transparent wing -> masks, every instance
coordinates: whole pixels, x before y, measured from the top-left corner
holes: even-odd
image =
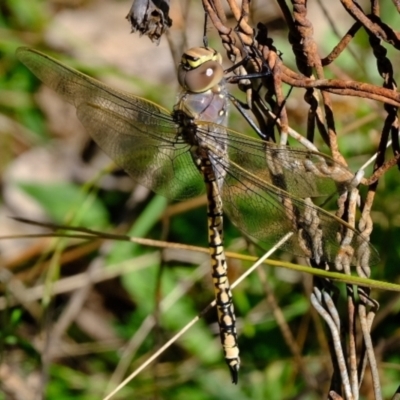
[[[169,198],[184,199],[200,194],[204,191],[203,179],[193,162],[189,150],[189,146],[178,137],[176,125],[168,111],[150,101],[115,90],[75,70],[69,68],[49,57],[33,49],[19,48],[16,55],[37,77],[71,103],[76,106],[78,117],[98,145],[121,167],[136,181]]]
[[[285,146],[259,140],[226,128],[223,136],[217,133],[221,131],[219,125],[202,122],[198,122],[198,134],[205,138],[210,137],[210,149],[214,148],[212,142],[227,140],[228,158],[248,171],[263,180],[289,192],[295,196],[301,198],[331,195],[346,186],[350,186],[355,175],[343,165],[335,161],[327,155],[313,151]]]
[[[300,198],[330,195],[338,191],[344,186],[349,185],[354,178],[354,174],[345,167],[326,155],[308,150],[279,145],[254,139],[233,131],[228,130],[228,139],[229,159],[263,180],[281,188]]]
[[[333,262],[339,253],[340,247],[339,242],[349,229],[352,238],[348,244],[355,250],[351,261],[354,266],[360,257],[368,257],[371,265],[376,264],[379,260],[378,253],[362,236],[344,221],[316,206],[310,201],[297,198],[251,174],[240,166],[230,161],[218,159],[226,171],[225,182],[223,188],[222,195],[224,210],[234,224],[250,235],[269,245],[275,245],[287,232],[294,232],[293,236],[281,248],[295,254],[329,262]]]

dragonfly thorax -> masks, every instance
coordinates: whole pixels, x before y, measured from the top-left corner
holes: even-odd
[[[208,91],[201,93],[194,93],[186,91],[182,91],[174,108],[176,110],[182,111],[190,118],[197,121],[209,122],[225,126],[228,109],[228,97],[226,96],[225,87],[222,85],[218,85],[219,91],[208,90]]]
[[[197,47],[188,50],[182,55],[181,62],[178,67],[178,81],[184,90],[195,93],[202,93],[212,88],[220,83],[223,79],[224,72],[222,66],[222,57],[216,50],[209,48],[201,47]]]

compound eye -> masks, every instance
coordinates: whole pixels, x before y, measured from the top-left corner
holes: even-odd
[[[206,91],[216,85],[222,80],[223,76],[223,69],[220,63],[216,61],[208,61],[203,63],[196,68],[189,70],[185,70],[183,67],[179,66],[178,71],[178,80],[181,86],[185,89],[191,92],[197,93],[201,93]]]

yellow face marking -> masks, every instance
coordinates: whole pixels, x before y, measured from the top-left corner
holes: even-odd
[[[210,48],[200,47],[196,47],[198,48],[193,48],[186,51],[182,56],[181,60],[181,64],[185,66],[188,69],[194,69],[198,67],[208,61],[216,61],[220,63],[222,62],[222,58],[220,54],[215,50]],[[210,72],[213,73],[213,71]]]

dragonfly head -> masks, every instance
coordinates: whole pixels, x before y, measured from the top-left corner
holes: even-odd
[[[182,55],[181,62],[178,67],[178,80],[180,84],[184,89],[194,93],[201,93],[210,89],[219,83],[223,78],[222,57],[216,50],[206,47],[196,47],[188,50]]]

